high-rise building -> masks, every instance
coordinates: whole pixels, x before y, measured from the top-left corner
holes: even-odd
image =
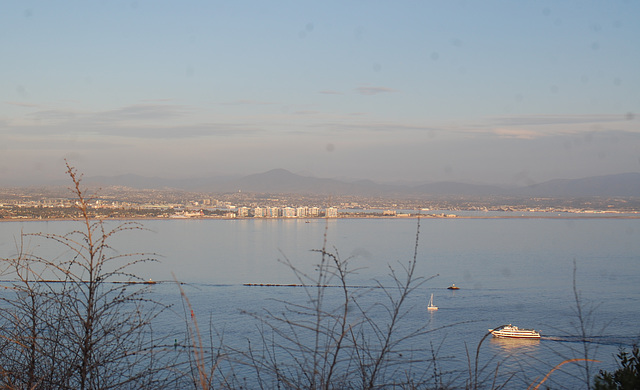
[[[297,207],[296,210],[296,216],[300,218],[303,218],[308,216],[308,207]]]
[[[275,218],[279,217],[279,208],[275,207],[267,207],[266,212],[266,216],[271,218]]]

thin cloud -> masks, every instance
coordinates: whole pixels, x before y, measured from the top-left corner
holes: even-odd
[[[629,114],[620,114],[616,115],[612,114],[594,114],[592,115],[529,115],[493,118],[494,123],[504,126],[544,125],[565,124],[599,123],[623,121],[629,120]]]
[[[121,125],[125,126],[133,122],[152,122],[156,121],[161,123],[169,119],[183,117],[187,115],[190,110],[183,106],[173,105],[160,105],[141,104],[128,106],[112,110],[92,112],[84,112],[65,109],[60,109],[44,110],[31,113],[25,117],[44,127],[65,124],[71,127],[80,127],[85,126],[91,128],[98,126],[109,126],[116,127]]]
[[[30,103],[18,102],[5,101],[4,103],[10,105],[22,107],[31,108],[38,108],[41,106],[39,105]]]
[[[404,123],[395,123],[391,122],[381,123],[335,123],[328,122],[326,123],[320,123],[312,125],[309,127],[329,129],[342,132],[350,130],[356,131],[379,132],[415,131],[420,132],[441,130],[430,126],[412,125]]]
[[[376,95],[382,93],[387,93],[398,92],[395,90],[390,88],[384,87],[359,87],[355,89],[359,94],[366,95]]]
[[[115,110],[106,111],[95,114],[92,118],[99,120],[113,121],[134,120],[154,120],[172,118],[183,116],[188,112],[184,106],[172,105],[162,105],[140,104],[123,107]]]
[[[229,102],[224,102],[218,104],[222,105],[271,105],[275,103],[260,101],[252,100],[248,100],[240,99],[242,100],[238,100]]]
[[[65,122],[71,125],[77,123],[86,125],[105,124],[115,125],[127,123],[134,121],[152,121],[156,120],[161,121],[186,115],[189,111],[186,107],[174,105],[160,105],[140,104],[136,105],[127,106],[112,110],[92,112],[84,112],[66,109],[54,109],[37,111],[26,115],[26,118],[36,121],[43,126],[57,124]]]
[[[628,114],[594,114],[576,115],[566,114],[564,115],[528,115],[492,118],[488,118],[482,123],[470,126],[471,132],[506,138],[530,139],[546,137],[581,134],[595,132],[605,132],[609,133],[616,131],[635,132],[633,118],[629,119]]]
[[[508,128],[499,128],[493,130],[493,133],[498,136],[504,138],[527,139],[529,140],[537,138],[540,136],[540,133],[533,131],[524,129]]]
[[[121,128],[101,131],[101,134],[115,136],[141,138],[164,139],[180,139],[219,136],[230,136],[249,135],[261,132],[261,130],[237,124],[217,123],[207,123],[205,124],[200,124],[184,126],[162,127],[160,128],[156,127],[152,128],[148,127],[142,128]]]
[[[4,124],[0,122],[0,131],[17,136],[29,137],[74,136],[78,135],[141,138],[145,139],[154,138],[169,138],[173,139],[218,136],[247,135],[261,132],[260,128],[250,123],[184,123],[191,111],[189,107],[176,105],[146,104],[137,104],[106,111],[90,112],[81,112],[63,109],[40,111],[26,115],[27,120],[20,123]]]
[[[49,123],[55,123],[64,122],[72,120],[77,117],[76,113],[71,111],[65,110],[42,110],[44,111],[39,111],[28,114],[27,117],[35,120],[44,124]]]
[[[163,102],[161,103],[173,101],[175,99],[169,98],[161,98],[157,99],[144,99],[140,101],[145,102],[154,102],[152,103]]]
[[[297,111],[293,113],[293,115],[304,116],[312,115],[316,115],[321,113],[320,111],[308,110],[300,110],[302,111]]]
[[[246,136],[263,132],[263,130],[256,128],[249,124],[207,123],[180,126],[180,125],[163,127],[157,126],[119,126],[115,127],[99,125],[82,125],[77,123],[72,126],[64,125],[38,126],[21,126],[13,138],[31,139],[31,140],[45,137],[50,140],[62,135],[74,138],[83,137],[108,137],[106,139],[113,137],[148,139],[182,139],[210,137]]]

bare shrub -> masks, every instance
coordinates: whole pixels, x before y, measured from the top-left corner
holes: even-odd
[[[73,183],[72,189],[79,215],[80,228],[63,235],[41,233],[22,236],[17,246],[18,253],[13,259],[2,259],[4,278],[12,280],[0,297],[0,341],[0,386],[4,388],[89,389],[130,388],[147,388],[169,383],[171,376],[161,370],[167,362],[162,348],[154,337],[150,321],[165,307],[149,296],[151,286],[130,271],[134,265],[155,260],[153,254],[139,253],[119,253],[109,245],[114,236],[143,228],[139,223],[125,221],[110,229],[100,220],[92,220],[87,191],[81,187],[81,177],[67,162],[67,172]],[[58,258],[49,253],[39,256],[29,251],[24,242],[25,236],[58,244],[63,252]]]
[[[254,369],[257,385],[262,388],[311,389],[361,388],[367,389],[395,387],[402,388],[425,388],[429,385],[442,385],[442,379],[434,363],[435,353],[414,340],[436,330],[429,327],[429,323],[411,324],[407,321],[408,313],[413,309],[408,302],[408,297],[430,279],[416,276],[419,233],[419,220],[413,258],[406,263],[399,263],[399,271],[389,266],[390,286],[377,281],[373,289],[349,285],[350,276],[357,271],[350,269],[350,258],[343,259],[337,249],[327,249],[326,229],[323,248],[315,251],[321,257],[312,276],[295,267],[286,257],[283,261],[294,273],[306,299],[302,301],[280,300],[282,310],[263,313],[248,313],[259,320],[257,332],[261,338],[257,346],[250,344],[243,363]],[[378,294],[380,299],[372,303],[364,303],[366,294]]]

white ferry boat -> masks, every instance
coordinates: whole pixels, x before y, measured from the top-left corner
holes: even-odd
[[[521,329],[516,326],[510,324],[500,328],[494,329],[489,329],[489,332],[493,334],[493,336],[497,337],[508,338],[526,338],[530,339],[533,338],[540,339],[540,333],[532,329]]]

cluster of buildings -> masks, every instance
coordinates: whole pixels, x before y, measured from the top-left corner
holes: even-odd
[[[494,211],[523,213],[528,212],[589,214],[600,213],[640,213],[640,198],[530,198],[526,199],[512,198],[490,198],[474,199],[458,198],[429,200],[421,199],[404,199],[353,197],[328,197],[320,195],[231,193],[225,194],[192,193],[178,190],[137,190],[128,188],[108,187],[100,191],[100,195],[89,192],[87,204],[96,218],[108,219],[165,218],[333,218],[356,217],[409,217],[413,215],[409,210],[464,210],[484,212]],[[27,189],[0,188],[0,220],[15,219],[59,219],[76,218],[78,214],[76,198],[69,198],[67,188],[25,188]],[[456,217],[452,214],[430,214],[434,217]]]
[[[231,211],[225,216],[232,217],[245,218],[249,217],[260,218],[315,218],[319,217],[334,218],[338,218],[338,209],[333,207],[322,209],[318,207],[308,207],[305,206],[301,207],[256,207],[252,208],[246,207],[240,207],[236,208],[235,212]]]

